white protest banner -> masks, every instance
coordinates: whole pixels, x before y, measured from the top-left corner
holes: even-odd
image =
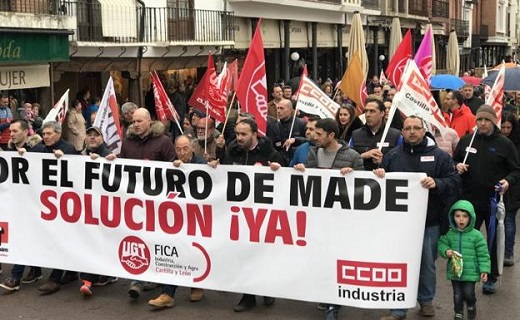
[[[318,115],[321,118],[330,118],[334,119],[336,113],[340,106],[335,102],[326,94],[304,74],[302,74],[301,83],[300,83],[298,99],[296,108],[310,114]]]
[[[43,122],[54,121],[58,122],[62,124],[65,118],[68,111],[69,95],[69,93],[70,89],[67,89],[64,94],[63,94],[59,100],[49,112]]]
[[[421,173],[388,173],[384,179],[376,178],[372,172],[359,171],[342,176],[338,170],[308,169],[303,173],[290,168],[282,168],[275,172],[266,167],[221,165],[216,169],[203,165],[182,165],[176,169],[171,163],[120,159],[109,162],[101,158],[93,161],[87,156],[65,155],[58,159],[49,154],[2,152],[0,156],[0,200],[3,209],[1,215],[0,262],[42,266],[194,287],[310,301],[316,301],[366,308],[410,308],[415,307],[428,195],[428,191],[420,186],[420,180],[426,176]]]
[[[120,153],[122,142],[122,129],[119,122],[119,108],[117,103],[115,91],[112,77],[110,77],[108,81],[94,121],[93,126],[96,126],[100,128],[103,135],[103,138],[110,151],[116,155]]]
[[[402,77],[401,88],[396,94],[393,100],[392,108],[398,108],[406,117],[413,115],[421,117],[428,125],[436,126],[444,137],[445,129],[447,126],[441,110],[438,106],[430,90],[429,84],[427,83],[416,64],[414,60],[409,60]]]

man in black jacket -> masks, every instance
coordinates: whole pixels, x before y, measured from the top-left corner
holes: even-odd
[[[456,168],[462,179],[462,198],[471,202],[475,208],[476,218],[475,229],[479,230],[484,222],[489,231],[491,214],[490,205],[490,198],[495,196],[495,192],[508,195],[509,187],[520,181],[520,161],[514,145],[509,139],[500,134],[500,129],[496,126],[497,116],[493,108],[487,105],[483,105],[478,110],[476,114],[477,131],[473,139],[473,134],[469,134],[462,137],[454,153],[453,158],[456,163]],[[490,249],[491,263],[491,273],[483,286],[483,294],[495,294],[498,274],[495,232],[495,237],[488,239],[488,243],[494,243]]]
[[[269,166],[274,171],[280,168],[285,162],[282,156],[274,149],[270,140],[263,137],[258,137],[258,127],[255,121],[249,118],[244,118],[235,125],[236,139],[232,141],[227,149],[224,157],[219,161],[224,164],[245,165],[256,165]],[[256,296],[249,294],[243,294],[241,300],[234,308],[234,312],[240,312],[252,309],[256,306]],[[275,299],[271,297],[264,297],[264,305],[270,306],[274,303]],[[213,167],[217,166],[219,160],[215,160],[209,163]]]

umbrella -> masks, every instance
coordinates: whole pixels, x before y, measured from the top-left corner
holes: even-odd
[[[402,36],[400,20],[399,17],[394,17],[392,21],[390,34],[389,53],[389,57],[393,57],[394,54],[402,40]]]
[[[357,51],[359,54],[361,62],[362,69],[365,77],[368,72],[368,59],[365,44],[366,46],[366,42],[360,13],[356,11],[353,15],[351,24],[349,44],[348,53],[348,62],[350,63]]]
[[[505,71],[504,88],[505,91],[520,91],[520,66],[515,64],[507,63]],[[488,70],[488,76],[483,81],[483,83],[488,85],[492,87],[494,83],[499,72],[499,69]]]
[[[499,275],[502,275],[505,250],[505,227],[504,223],[505,215],[505,206],[503,200],[503,195],[500,195],[500,199],[497,205],[497,211],[496,216],[498,224],[496,232],[497,250],[497,259],[498,269]]]
[[[432,89],[448,89],[457,90],[463,86],[464,85],[464,81],[459,77],[449,74],[438,74],[440,75],[436,75],[432,76],[430,85]]]
[[[460,57],[457,36],[456,31],[452,30],[450,33],[448,42],[447,51],[447,73],[454,75],[459,75],[460,63]]]
[[[461,79],[467,84],[472,84],[474,86],[479,86],[482,80],[482,79],[477,77],[471,76],[463,76]]]

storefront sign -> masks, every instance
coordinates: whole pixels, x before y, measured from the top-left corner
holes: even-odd
[[[68,36],[65,34],[54,34],[8,33],[0,33],[0,64],[9,63],[32,63],[39,62],[44,63],[62,61],[69,61]]]
[[[14,66],[0,66],[0,90],[8,90],[43,87],[50,87],[49,72],[49,64],[44,65],[36,65]]]

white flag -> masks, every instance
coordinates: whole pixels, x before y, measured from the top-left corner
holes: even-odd
[[[489,90],[489,94],[486,97],[486,104],[492,106],[495,111],[497,115],[497,125],[500,129],[501,124],[501,120],[503,105],[505,74],[505,62],[502,60],[502,64],[494,83],[492,88]]]
[[[321,118],[335,118],[335,115],[340,106],[335,102],[305,75],[302,75],[301,83],[300,83],[298,99],[296,108],[306,113],[318,115]]]
[[[59,100],[49,112],[47,116],[44,120],[43,122],[54,121],[61,123],[63,123],[63,122],[68,111],[69,91],[71,89],[67,89],[66,91]]]
[[[119,120],[119,110],[116,98],[116,96],[113,84],[113,79],[110,77],[106,87],[95,119],[93,125],[99,127],[103,135],[104,140],[111,152],[117,155],[120,153],[122,141],[122,131]]]

